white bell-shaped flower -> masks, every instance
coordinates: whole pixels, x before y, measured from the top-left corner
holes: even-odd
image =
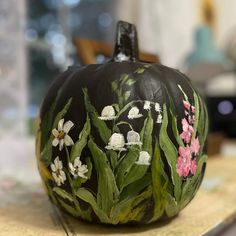
[[[150,162],[151,158],[148,152],[144,151],[142,151],[139,153],[139,157],[138,161],[134,162],[138,165],[150,165]]]
[[[161,112],[161,107],[159,103],[155,103],[155,111],[157,112]]]
[[[107,146],[105,148],[109,150],[115,150],[120,151],[127,150],[124,147],[125,143],[124,136],[122,134],[118,133],[115,133],[110,137],[109,142]]]
[[[114,120],[116,118],[115,113],[115,108],[114,110],[113,106],[109,105],[107,106],[105,106],[102,111],[101,113],[101,117],[100,115],[99,119],[104,120]]]
[[[160,114],[158,114],[156,123],[160,123],[158,124],[162,123],[162,115]]]
[[[139,133],[136,132],[132,130],[133,131],[129,131],[127,134],[127,141],[126,145],[142,145],[142,142],[140,141],[140,137]]]
[[[145,101],[143,109],[146,110],[148,110],[148,112],[151,108],[151,102],[149,101]]]
[[[139,113],[139,109],[135,106],[136,107],[132,107],[129,112],[128,114],[128,118],[131,119],[133,119],[138,118],[143,116],[143,115]]]

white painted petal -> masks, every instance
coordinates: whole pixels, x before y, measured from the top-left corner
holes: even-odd
[[[57,170],[55,165],[51,163],[51,165],[50,166],[52,171],[54,172],[58,171]]]
[[[69,121],[66,122],[63,127],[63,131],[67,134],[74,125],[74,123],[73,122],[69,120]]]
[[[128,115],[129,120],[130,119],[134,119],[139,118],[143,116],[142,114],[139,114],[135,115]]]
[[[123,134],[118,133],[114,133],[114,135],[113,133],[109,140],[108,146],[117,148],[118,149],[123,148],[125,144],[124,138]]]
[[[75,169],[72,163],[70,162],[68,166],[69,166],[70,172],[73,174],[75,170]]]
[[[61,181],[59,177],[54,173],[52,173],[52,175],[54,179],[54,180],[58,186],[61,186]]]
[[[66,146],[70,146],[74,145],[74,143],[70,136],[66,134],[64,138],[64,141]]]
[[[58,138],[54,138],[52,142],[52,146],[56,147],[58,145],[59,141],[59,139]]]
[[[105,117],[101,116],[97,118],[101,119],[99,120],[112,120],[116,119],[116,116]]]
[[[54,161],[54,163],[56,170],[59,170],[60,168],[60,161],[58,156],[57,156]]]
[[[62,182],[63,184],[66,179],[66,176],[64,171],[61,170],[60,173],[61,178]]]
[[[127,134],[127,139],[128,143],[136,142],[140,142],[140,137],[139,133],[136,132],[132,130],[133,131],[129,131]]]
[[[61,151],[63,149],[64,143],[64,139],[61,139],[59,142],[59,150]]]
[[[79,167],[79,172],[85,173],[89,172],[88,171],[87,165],[84,164]]]
[[[59,134],[58,130],[54,128],[52,131],[53,136],[57,138]]]
[[[63,167],[62,161],[59,161],[58,164],[58,168],[60,171]]]
[[[61,119],[58,123],[58,131],[62,131],[63,129],[64,119]]]
[[[160,112],[161,110],[160,104],[159,103],[155,103],[155,111]]]
[[[145,101],[143,109],[148,110],[150,110],[151,106],[150,108],[150,101]]]
[[[78,176],[80,176],[82,178],[87,179],[88,177],[83,174],[85,173],[78,172]]]
[[[139,155],[139,158],[137,162],[136,163],[136,164],[141,165],[150,165],[150,160],[151,158],[148,152],[144,151],[141,151]]]
[[[160,113],[157,118],[156,124],[157,123],[162,123],[162,115]]]
[[[74,167],[78,167],[82,165],[82,162],[80,161],[80,157],[77,157],[74,162]]]
[[[139,109],[136,107],[132,107],[129,112],[128,114],[134,116],[134,115],[138,115],[139,113]]]
[[[115,115],[115,111],[113,107],[114,106],[108,105],[110,106],[105,106],[102,111],[101,114],[102,117],[114,117]]]

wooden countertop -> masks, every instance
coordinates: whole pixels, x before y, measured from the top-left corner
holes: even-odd
[[[0,236],[11,236],[20,235],[29,236],[36,235],[34,236],[75,235],[83,236],[106,235],[111,235],[154,236],[164,235],[165,236],[185,236],[214,235],[227,226],[236,219],[236,158],[218,157],[213,157],[209,159],[205,178],[201,188],[194,199],[178,216],[169,222],[157,223],[148,226],[138,227],[107,227],[99,225],[88,224],[74,219],[65,214],[60,212],[50,204],[40,185],[28,186],[18,184],[12,187],[6,180],[0,187]]]

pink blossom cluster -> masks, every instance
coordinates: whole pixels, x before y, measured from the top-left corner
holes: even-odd
[[[195,107],[191,105],[188,101],[183,101],[183,104],[185,108],[185,113],[186,117],[182,119],[182,132],[180,135],[181,138],[184,142],[185,146],[180,146],[178,151],[179,155],[176,166],[178,175],[185,178],[189,176],[190,175],[195,175],[197,170],[196,156],[200,153],[199,152],[200,146],[198,136],[197,138],[193,137],[192,136],[194,131],[195,113]]]

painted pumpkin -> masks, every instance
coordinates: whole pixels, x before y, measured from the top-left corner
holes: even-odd
[[[202,99],[192,85],[189,79],[178,71],[162,65],[144,63],[139,61],[135,26],[125,22],[118,22],[117,40],[113,59],[105,64],[95,64],[81,67],[75,66],[71,67],[65,72],[52,84],[41,107],[40,122],[37,137],[37,156],[39,171],[48,194],[52,202],[75,217],[88,221],[115,225],[120,224],[145,224],[159,220],[173,217],[192,200],[202,181],[206,165],[205,143],[207,134],[207,111]]]

